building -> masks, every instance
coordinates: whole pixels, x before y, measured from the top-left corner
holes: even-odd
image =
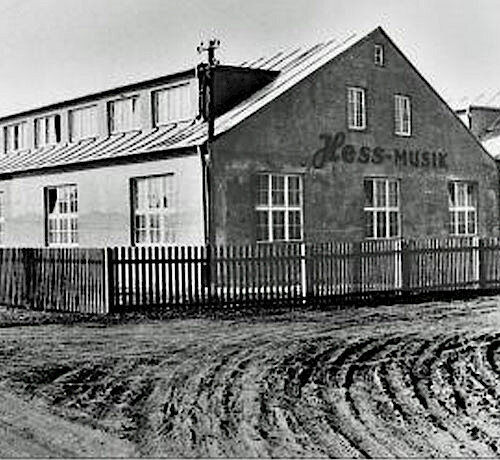
[[[488,103],[483,105],[479,104],[469,104],[466,108],[458,109],[457,113],[464,123],[478,139],[489,153],[494,158],[498,161],[500,158],[500,91],[495,98],[499,100],[495,104],[495,100],[488,101]]]
[[[0,158],[0,237],[5,246],[83,246],[189,244],[217,243],[242,244],[285,241],[317,241],[496,235],[498,230],[498,178],[494,160],[382,30],[378,28],[362,38],[353,37],[235,66],[219,65],[215,72],[215,139],[207,146],[207,122],[198,114],[198,83],[195,69],[0,118],[3,153]]]

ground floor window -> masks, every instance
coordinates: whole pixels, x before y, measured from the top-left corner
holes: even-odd
[[[176,239],[174,220],[175,208],[175,199],[174,178],[173,174],[139,178],[132,179],[133,203],[133,241],[135,245],[151,245],[170,244],[175,243]]]
[[[266,173],[257,175],[257,203],[256,207],[257,219],[257,241],[263,242],[284,241],[300,241],[303,235],[302,188],[302,176],[293,174],[270,174]]]
[[[3,191],[0,191],[0,245],[4,244],[5,242],[5,195]]]
[[[366,178],[364,181],[364,188],[365,202],[364,206],[365,226],[365,234],[366,238],[379,239],[399,237],[401,234],[401,223],[399,203],[400,203],[400,189],[398,179],[382,178]]]
[[[45,188],[46,216],[46,239],[48,246],[70,246],[78,244],[78,203],[77,186],[72,184],[50,187]]]
[[[477,232],[477,187],[475,183],[462,181],[454,181],[448,183],[449,215],[449,230],[451,235],[475,235]]]

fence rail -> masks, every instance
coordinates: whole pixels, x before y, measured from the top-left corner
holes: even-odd
[[[349,297],[367,297],[379,294],[401,296],[419,293],[458,290],[500,289],[500,238],[463,238],[314,243],[292,243],[269,245],[211,247],[122,247],[102,249],[56,249],[0,248],[0,303],[44,309],[90,313],[103,313],[154,306],[175,306],[181,308],[189,306],[256,305],[274,303],[291,304],[307,300],[324,301]]]

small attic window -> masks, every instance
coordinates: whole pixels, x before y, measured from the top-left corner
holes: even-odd
[[[374,44],[374,63],[379,66],[384,66],[384,49],[383,45],[378,44]]]

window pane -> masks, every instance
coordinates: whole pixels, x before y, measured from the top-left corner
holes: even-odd
[[[265,175],[261,174],[263,175],[258,175],[258,191],[257,204],[260,205],[268,205],[269,201],[269,175]]]
[[[455,211],[450,211],[449,216],[450,221],[449,224],[449,230],[450,234],[454,235],[457,232],[456,227],[457,222],[456,219],[456,215]]]
[[[257,241],[269,241],[269,215],[268,211],[257,211]]]
[[[457,206],[465,206],[466,204],[466,188],[465,184],[459,183],[456,184],[457,188]]]
[[[389,189],[388,206],[392,207],[396,207],[399,205],[399,201],[398,192],[399,191],[398,182],[394,181],[390,181],[388,185]]]
[[[281,241],[285,239],[285,211],[272,211],[272,233],[274,241]]]
[[[389,213],[389,237],[397,237],[400,235],[399,228],[399,224],[398,213],[393,211],[392,211],[390,212]]]
[[[448,189],[449,203],[450,207],[452,207],[456,206],[456,198],[455,187],[455,183],[449,183],[448,185]]]
[[[285,205],[285,185],[284,176],[272,176],[272,205]]]
[[[457,212],[458,222],[458,234],[462,235],[466,233],[466,215],[465,211],[459,211]]]
[[[288,204],[291,206],[300,206],[300,200],[301,196],[300,189],[300,178],[297,176],[288,176]]]
[[[473,236],[476,232],[476,212],[474,211],[469,211],[467,214],[467,233]]]
[[[301,240],[301,215],[300,211],[290,211],[288,217],[289,221],[288,223],[289,227],[288,231],[289,235],[289,240]]]
[[[376,182],[375,180],[375,192],[376,196],[375,205],[378,207],[385,207],[386,205],[386,181],[377,180]]]
[[[375,237],[374,230],[374,212],[370,211],[366,211],[364,212],[365,220],[365,237],[367,238],[371,238]]]
[[[374,184],[373,180],[366,180],[365,179],[364,184],[365,208],[366,207],[372,207],[376,204],[374,202],[374,197],[373,190]]]
[[[385,212],[377,211],[376,214],[376,237],[380,238],[384,238],[387,237],[386,224],[386,214]]]

